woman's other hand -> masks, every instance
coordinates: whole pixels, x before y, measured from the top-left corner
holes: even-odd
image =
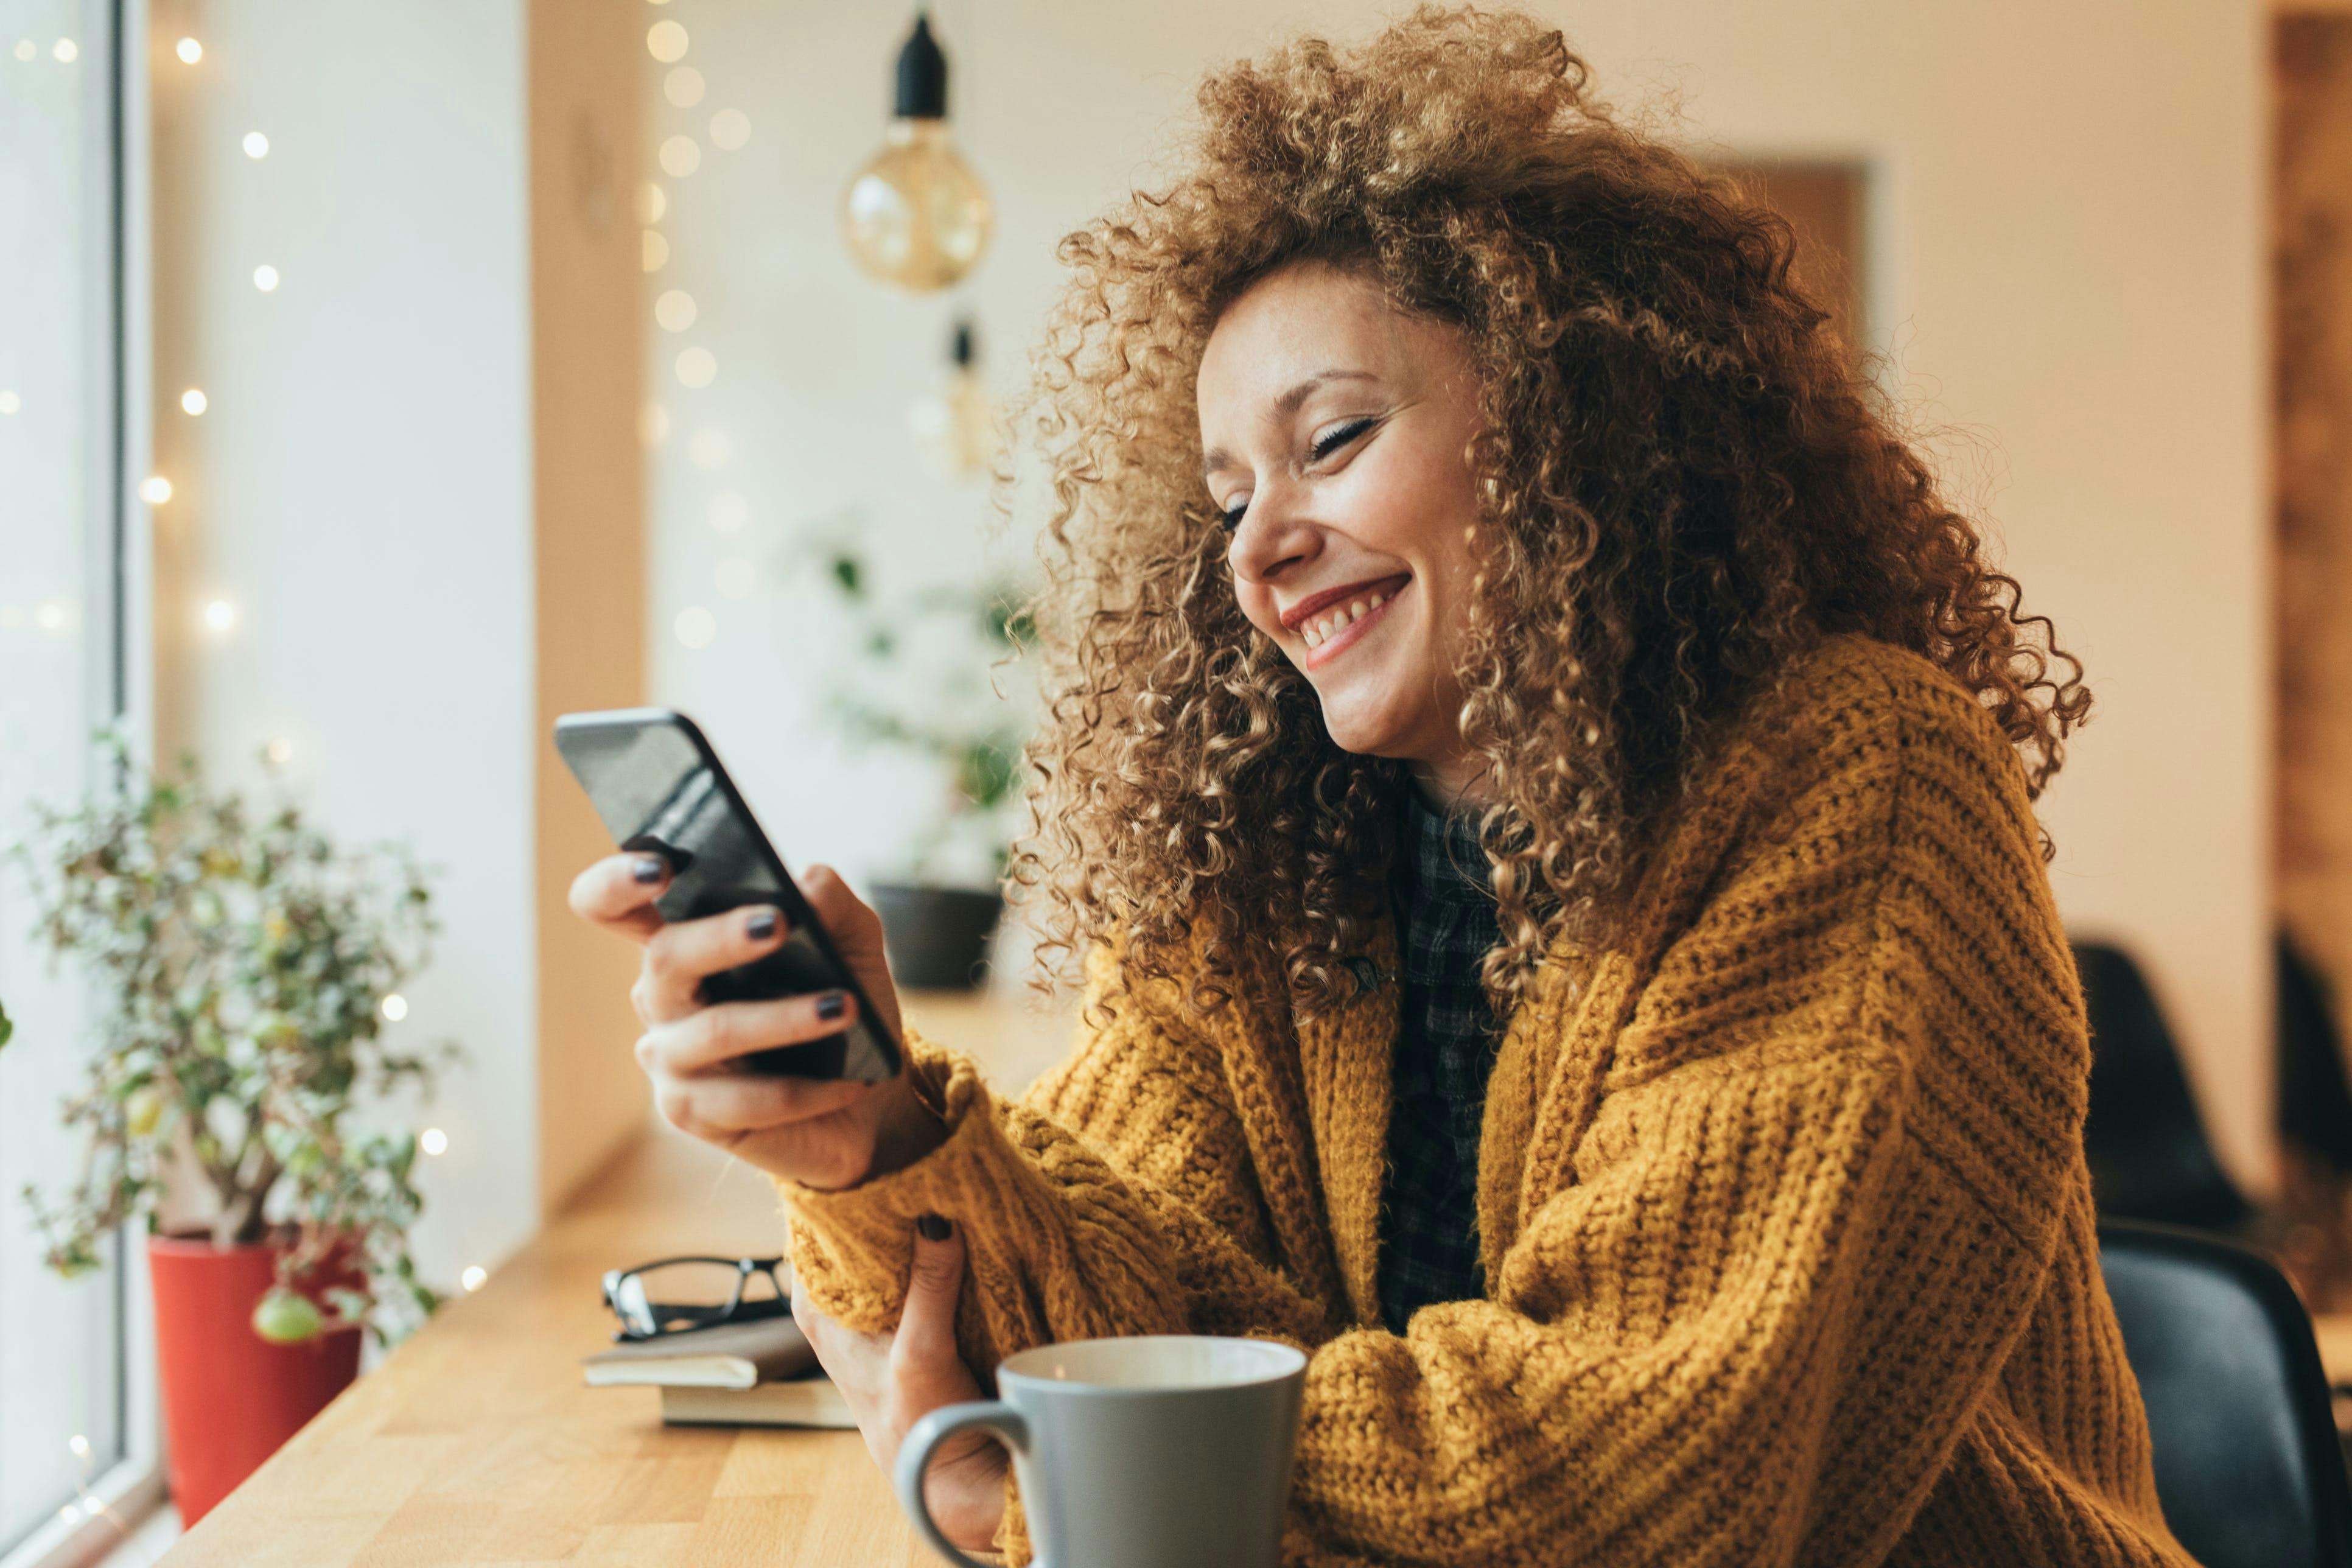
[[[569,897],[573,912],[642,945],[645,959],[630,997],[646,1031],[635,1052],[652,1084],[656,1106],[669,1122],[776,1175],[824,1189],[847,1186],[907,1163],[937,1144],[945,1130],[916,1100],[905,1074],[877,1084],[740,1071],[740,1058],[754,1051],[827,1038],[854,1023],[858,1004],[847,992],[713,1005],[701,1000],[702,980],[773,952],[789,934],[781,909],[752,906],[670,926],[652,906],[668,883],[669,867],[659,856],[622,854],[599,861],[576,878]],[[885,962],[880,920],[828,867],[811,867],[800,880],[803,895],[894,1037],[902,1037],[897,996]]]
[[[961,1231],[934,1216],[919,1223],[902,1316],[895,1334],[853,1331],[816,1310],[795,1274],[792,1311],[825,1371],[844,1395],[872,1454],[886,1476],[892,1475],[906,1433],[920,1416],[940,1406],[987,1397],[959,1353],[955,1335],[956,1308],[966,1261]],[[927,1472],[926,1497],[933,1518],[949,1540],[971,1550],[989,1550],[1003,1512],[1007,1457],[1003,1448],[985,1434],[966,1431],[938,1447]]]

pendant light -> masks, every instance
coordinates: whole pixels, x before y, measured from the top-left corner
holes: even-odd
[[[941,391],[919,397],[909,409],[909,426],[942,473],[952,479],[967,479],[987,473],[1002,451],[995,410],[977,370],[974,329],[969,318],[958,321],[951,341],[950,374]]]
[[[989,237],[993,211],[987,191],[953,145],[947,125],[947,61],[930,32],[928,12],[923,10],[898,59],[895,109],[883,148],[856,174],[845,193],[842,213],[844,236],[859,268],[875,278],[920,292],[944,288],[960,279],[978,261]]]

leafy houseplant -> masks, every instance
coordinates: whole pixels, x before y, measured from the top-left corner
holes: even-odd
[[[383,1034],[386,998],[424,963],[435,928],[428,889],[415,863],[394,849],[345,855],[284,802],[257,811],[239,796],[211,792],[191,762],[175,777],[144,776],[110,742],[119,791],[69,810],[36,808],[33,831],[7,857],[33,888],[38,942],[81,961],[110,1001],[85,1084],[64,1106],[65,1121],[87,1136],[79,1177],[57,1198],[26,1189],[54,1268],[68,1276],[99,1267],[103,1238],[130,1218],[147,1218],[174,1476],[184,1512],[209,1507],[211,1485],[182,1475],[183,1458],[211,1462],[234,1449],[241,1400],[257,1412],[250,1469],[356,1372],[358,1326],[394,1338],[437,1304],[409,1256],[406,1232],[420,1212],[415,1136],[356,1126],[355,1102],[405,1088],[427,1093],[454,1045],[422,1053],[395,1048]],[[163,1235],[157,1205],[193,1181],[209,1191],[215,1216],[195,1239]],[[175,1398],[175,1378],[203,1391]]]
[[[814,539],[810,552],[852,628],[829,683],[828,712],[853,743],[908,752],[930,765],[939,780],[930,812],[916,830],[902,863],[903,880],[878,883],[875,890],[901,982],[919,986],[972,984],[1003,906],[996,891],[1015,828],[1025,715],[997,684],[995,673],[1019,658],[1031,638],[1030,618],[1017,584],[1001,578],[887,596],[876,590],[864,552],[838,533]]]
[[[255,1325],[267,1338],[295,1339],[365,1321],[388,1338],[437,1304],[417,1276],[404,1237],[423,1202],[413,1183],[414,1135],[358,1132],[346,1124],[356,1096],[414,1085],[428,1092],[448,1047],[431,1056],[394,1050],[383,1036],[383,1000],[423,963],[435,926],[422,874],[404,854],[345,857],[286,803],[257,816],[239,796],[210,794],[191,763],[177,779],[153,777],[121,796],[64,811],[37,807],[35,833],[10,855],[35,889],[38,940],[90,965],[114,1003],[85,1089],[65,1107],[67,1124],[88,1130],[89,1158],[78,1184],[54,1205],[26,1188],[54,1268],[68,1276],[99,1267],[99,1240],[130,1217],[152,1215],[177,1152],[184,1152],[216,1201],[209,1238],[219,1248],[287,1237],[271,1300]],[[332,1293],[333,1320],[289,1305],[288,1286],[337,1259],[352,1266],[361,1282]]]

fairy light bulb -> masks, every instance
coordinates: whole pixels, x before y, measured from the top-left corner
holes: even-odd
[[[987,190],[955,148],[946,122],[948,62],[932,36],[927,14],[919,14],[898,60],[895,110],[883,149],[858,170],[844,193],[842,228],[851,254],[862,269],[876,278],[919,292],[944,288],[963,276],[978,261],[992,231],[992,207]]]

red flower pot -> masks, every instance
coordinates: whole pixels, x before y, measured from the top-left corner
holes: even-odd
[[[193,1525],[355,1379],[362,1331],[352,1326],[289,1346],[267,1342],[252,1328],[253,1309],[272,1285],[281,1247],[265,1243],[220,1250],[202,1237],[149,1237],[148,1258],[154,1300],[170,1489],[185,1525]],[[347,1277],[313,1279],[305,1294],[357,1282]]]

